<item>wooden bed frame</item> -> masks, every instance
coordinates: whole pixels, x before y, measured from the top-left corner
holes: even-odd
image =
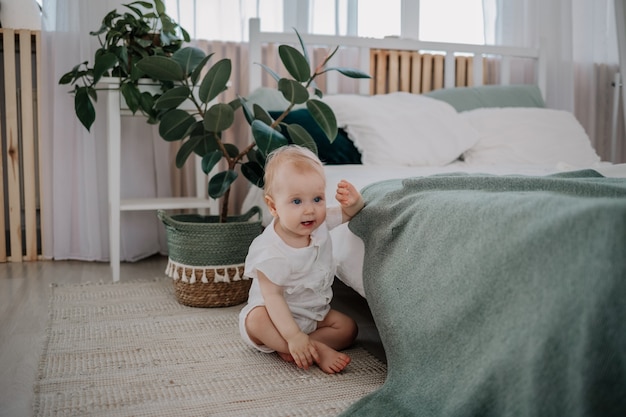
[[[361,94],[378,94],[400,91],[423,93],[436,89],[489,84],[507,85],[512,83],[512,63],[517,60],[528,61],[534,68],[535,79],[531,82],[538,85],[545,99],[546,85],[546,58],[541,47],[530,48],[433,42],[428,42],[394,37],[386,38],[365,38],[359,37],[300,34],[307,47],[333,47],[340,44],[342,49],[352,48],[356,50],[358,57],[351,66],[369,73],[373,79],[360,81],[356,93]],[[259,19],[253,17],[249,23],[250,46],[249,55],[249,86],[251,91],[264,85],[261,63],[267,64],[267,60],[263,61],[263,49],[272,44],[289,44],[299,46],[297,36],[293,33],[261,32]],[[324,91],[328,94],[339,93],[338,80],[339,75],[335,72],[329,72]]]

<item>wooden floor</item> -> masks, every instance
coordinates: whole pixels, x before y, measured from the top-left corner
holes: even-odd
[[[33,386],[36,376],[47,323],[50,288],[51,284],[60,284],[98,282],[110,282],[110,269],[108,263],[96,262],[61,261],[44,261],[23,263],[0,263],[0,417],[32,416]],[[380,340],[365,300],[348,287],[338,282],[335,286],[334,307],[351,315],[359,325],[359,343],[384,362],[385,358]],[[146,279],[163,276],[167,258],[156,256],[136,263],[123,263],[121,267],[121,279],[125,282],[135,279]]]

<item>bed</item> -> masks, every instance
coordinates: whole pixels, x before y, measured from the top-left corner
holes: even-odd
[[[375,79],[367,91],[328,94],[323,98],[334,109],[341,130],[331,148],[320,142],[320,156],[325,162],[329,197],[338,179],[346,178],[362,190],[367,207],[349,223],[332,231],[338,278],[366,298],[378,327],[388,360],[388,378],[383,387],[352,406],[344,415],[506,416],[511,415],[626,415],[626,166],[601,162],[584,130],[571,113],[547,108],[541,50],[500,50],[499,85],[483,85],[478,57],[495,54],[478,47],[471,65],[475,70],[469,85],[457,87],[450,73],[459,72],[450,50],[471,54],[469,45],[435,45],[392,39],[389,48],[444,50],[445,73],[441,87],[427,91],[377,91],[371,86],[390,85]],[[510,84],[506,61],[523,55],[535,65],[535,84]],[[251,25],[251,62],[264,42],[286,42],[279,35],[258,33]],[[253,99],[280,112],[279,101],[260,88],[252,94]],[[384,48],[384,40],[341,39],[341,45]],[[251,189],[243,206],[262,205],[261,190]],[[312,120],[298,108],[290,121],[305,125]],[[340,43],[330,38],[309,36],[304,43]],[[251,86],[260,87],[258,75],[251,75]]]

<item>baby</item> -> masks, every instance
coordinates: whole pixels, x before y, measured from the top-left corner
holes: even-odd
[[[349,220],[364,207],[363,198],[353,185],[344,180],[339,182],[335,197],[341,206],[327,208],[325,194],[326,182],[322,164],[316,155],[306,148],[291,145],[279,148],[270,154],[266,166],[264,196],[273,220],[260,236],[255,239],[251,245],[246,259],[245,274],[253,279],[247,304],[240,313],[240,329],[243,339],[251,346],[263,352],[277,352],[284,360],[295,363],[300,368],[307,369],[314,363],[325,372],[330,374],[342,371],[350,363],[350,357],[339,351],[351,345],[357,336],[356,322],[346,315],[330,308],[335,267],[332,257],[332,248],[329,230]]]

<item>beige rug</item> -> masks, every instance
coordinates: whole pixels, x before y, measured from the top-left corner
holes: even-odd
[[[52,287],[50,317],[37,380],[35,384],[35,416],[335,416],[358,399],[377,388],[385,381],[386,366],[358,346],[349,351],[353,361],[343,373],[329,376],[316,368],[305,371],[284,362],[275,355],[257,353],[244,345],[238,333],[237,318],[241,306],[216,309],[198,309],[182,306],[175,299],[171,282],[165,279],[158,279],[148,282],[112,284],[92,284]]]

